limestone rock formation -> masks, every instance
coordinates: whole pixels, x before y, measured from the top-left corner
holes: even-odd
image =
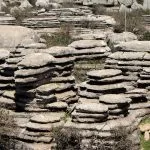
[[[99,58],[103,58],[109,55],[110,54],[110,50],[105,41],[103,40],[77,40],[79,41],[75,41],[68,46],[71,47],[75,48],[75,50],[71,53],[75,56],[76,60],[86,59]]]
[[[86,98],[88,102],[91,102],[99,99],[99,96],[105,94],[116,94],[123,93],[128,90],[133,89],[133,85],[130,82],[131,79],[124,76],[123,76],[121,71],[120,70],[110,69],[106,69],[102,70],[99,70],[91,71],[87,73],[88,79],[87,81],[80,84],[79,87],[80,87],[79,90],[80,99],[78,100],[82,103],[86,103]]]
[[[16,26],[0,26],[0,47],[3,48],[15,48],[20,45],[24,45],[33,43],[37,43],[41,40],[40,39],[35,32],[31,29],[25,28],[26,27]]]

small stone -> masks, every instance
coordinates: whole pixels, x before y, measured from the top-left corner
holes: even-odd
[[[141,132],[145,132],[150,130],[150,124],[146,123],[148,124],[141,124],[139,127]]]
[[[149,141],[150,139],[150,135],[149,131],[147,131],[144,133],[144,137],[145,141]]]

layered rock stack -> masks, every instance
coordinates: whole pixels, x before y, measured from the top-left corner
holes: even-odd
[[[39,148],[44,149],[47,149],[54,145],[53,142],[52,132],[54,127],[55,128],[63,125],[63,121],[64,111],[66,111],[68,105],[66,103],[58,101],[56,91],[58,91],[66,86],[63,87],[57,83],[52,83],[51,81],[56,78],[56,59],[52,55],[45,53],[32,53],[34,54],[29,54],[24,57],[23,60],[18,63],[18,69],[15,73],[16,98],[15,100],[17,108],[17,110],[21,111],[26,112],[27,116],[27,120],[24,124],[21,122],[22,128],[21,126],[20,133],[17,138],[29,145],[33,143],[35,144],[34,150],[39,145],[36,143],[41,143]]]
[[[138,86],[144,88],[148,88],[149,90],[150,84],[150,68],[149,67],[146,67],[142,69],[144,70],[140,73],[140,79],[136,82],[138,82]]]
[[[95,39],[90,40],[87,38],[92,38],[92,36],[88,35],[82,35],[87,37],[84,38],[84,40],[75,41],[68,46],[74,48],[77,50],[73,52],[74,57],[75,55],[76,60],[90,59],[99,58],[103,58],[107,57],[110,53],[111,50],[110,49],[107,45],[104,39],[106,37],[102,34],[100,35],[95,35]],[[94,39],[94,34],[93,37]]]
[[[83,148],[81,149],[85,150],[90,147],[92,148],[93,147],[98,144],[98,145],[101,144],[101,146],[106,146],[108,149],[108,146],[111,150],[113,146],[116,141],[115,142],[114,129],[116,133],[116,135],[120,128],[126,128],[126,132],[129,132],[129,135],[128,140],[131,140],[133,143],[133,148],[134,150],[138,150],[140,146],[140,141],[138,137],[137,126],[135,122],[135,118],[132,116],[127,115],[126,117],[121,117],[117,119],[114,119],[110,120],[110,117],[113,115],[108,113],[111,111],[110,106],[110,105],[113,106],[114,104],[110,103],[110,95],[108,96],[103,99],[107,100],[107,105],[109,101],[109,106],[103,105],[105,104],[91,103],[78,104],[75,108],[71,115],[72,116],[72,120],[66,122],[65,126],[63,127],[69,128],[73,128],[78,130],[82,137],[82,144]],[[115,99],[116,106],[127,104],[129,107],[130,99],[123,97],[121,98],[125,98],[119,102]],[[101,102],[101,97],[100,100]]]
[[[34,116],[30,118],[29,123],[26,124],[26,129],[22,131],[20,135],[19,134],[19,139],[24,142],[30,147],[32,146],[32,149],[38,150],[43,149],[43,150],[50,149],[54,147],[55,147],[55,143],[53,137],[54,131],[55,129],[63,126],[64,124],[64,123],[63,119],[64,115],[63,113],[47,113],[43,114],[39,114],[35,115]]]
[[[56,13],[52,11],[53,12],[42,12],[38,14],[38,15],[31,18],[24,19],[22,23],[23,26],[26,26],[32,28],[53,28],[60,27],[60,23],[56,15]]]
[[[105,94],[107,95],[103,95],[99,97],[100,103],[107,106],[109,111],[108,110],[109,114],[108,119],[117,119],[125,117],[130,113],[128,112],[131,100],[132,99],[128,98],[123,94]]]
[[[9,15],[9,16],[4,13],[5,12],[0,12],[0,25],[15,25],[16,23],[16,19],[13,17]]]
[[[80,97],[80,102],[97,102],[98,99],[99,101],[99,96],[105,94],[118,94],[123,93],[131,89],[133,89],[133,87],[130,82],[129,84],[128,82],[132,79],[124,77],[121,70],[113,69],[101,69],[103,70],[99,70],[91,71],[87,73],[88,79],[88,81],[84,82],[79,85],[80,89],[79,90],[79,94],[81,98]]]
[[[21,110],[32,111],[41,111],[40,105],[45,105],[44,99],[42,102],[38,102],[38,100],[36,96],[36,89],[40,86],[50,83],[50,79],[51,79],[53,74],[54,66],[53,61],[54,63],[55,59],[53,56],[47,54],[41,53],[34,53],[26,56],[24,58],[21,62],[18,63],[18,67],[19,69],[15,72],[15,76],[16,94],[16,102],[17,108]]]
[[[133,41],[129,42],[124,42],[119,44],[115,46],[115,51],[114,53],[109,55],[107,61],[106,59],[106,63],[105,68],[109,68],[118,69],[122,70],[124,75],[128,76],[132,78],[134,78],[136,79],[132,81],[137,81],[134,83],[137,83],[138,78],[139,80],[139,75],[141,71],[142,71],[144,67],[149,67],[150,65],[149,61],[150,59],[150,45],[149,41]]]
[[[10,55],[11,55],[9,51],[5,49],[0,49],[0,90],[1,88],[0,93],[0,97],[1,95],[0,102],[1,106],[3,106],[8,109],[15,109],[15,105],[14,100],[15,96],[14,95],[15,86],[14,82],[14,78],[13,73],[14,75],[14,71],[16,68],[13,64],[12,65],[10,61],[9,63],[10,58],[9,60]]]
[[[55,79],[54,77],[51,81],[51,83],[55,83],[59,86],[58,87],[56,90],[55,95],[57,99],[57,101],[66,103],[70,105],[78,101],[77,92],[77,90],[75,84],[75,79],[73,75],[74,62],[75,60],[74,56],[72,54],[74,50],[73,48],[67,47],[52,47],[44,51],[52,55],[56,58],[55,67]]]
[[[108,107],[104,105],[100,104],[90,103],[85,104],[87,105],[81,104],[77,105],[75,110],[73,111],[72,116],[72,120],[73,122],[84,123],[88,123],[103,122],[107,120],[108,116]]]
[[[125,96],[132,99],[129,109],[129,112],[132,114],[136,113],[134,114],[138,117],[136,118],[141,118],[149,114],[150,112],[150,107],[149,94],[148,90],[139,88],[135,88],[135,89],[129,91],[125,93]]]

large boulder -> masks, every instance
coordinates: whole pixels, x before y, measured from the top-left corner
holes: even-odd
[[[3,48],[14,48],[20,45],[25,45],[34,43],[38,43],[40,40],[40,39],[34,30],[19,26],[6,26],[0,25],[0,47]]]
[[[46,10],[49,6],[49,0],[37,0],[36,2],[36,6],[40,8],[45,8]]]
[[[28,0],[23,0],[21,3],[20,7],[22,10],[27,9],[29,9],[33,7],[29,2]]]

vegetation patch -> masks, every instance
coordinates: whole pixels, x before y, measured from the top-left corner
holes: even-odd
[[[40,37],[46,40],[46,44],[48,48],[54,46],[67,46],[73,42],[74,41],[71,36],[70,34],[71,28],[68,26],[63,25],[62,27],[61,25],[59,32],[55,33],[51,35],[45,34],[44,34]]]
[[[98,4],[94,4],[96,5],[92,5],[92,10],[93,14],[98,15],[106,15],[107,11],[106,13],[106,7],[103,7],[105,6]]]
[[[16,130],[16,129],[15,126],[16,128],[15,122],[13,116],[10,115],[10,112],[4,109],[0,109],[0,150],[14,150],[15,148],[15,142],[13,138],[13,135]]]

